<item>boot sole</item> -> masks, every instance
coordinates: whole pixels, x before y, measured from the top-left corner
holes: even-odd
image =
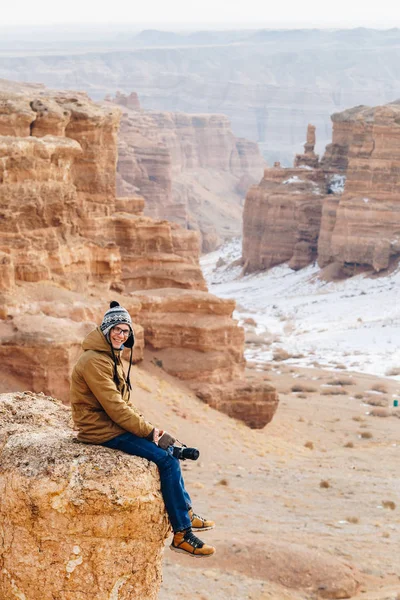
[[[202,531],[207,531],[215,528],[215,526],[212,526],[208,527],[199,527],[201,528],[192,527],[192,530],[197,532]]]
[[[183,553],[188,556],[194,558],[207,558],[215,555],[215,551],[213,554],[204,555],[206,554],[200,555],[202,554],[193,554],[183,549],[181,549],[177,548],[172,545],[169,546],[170,550],[171,550],[178,553]]]

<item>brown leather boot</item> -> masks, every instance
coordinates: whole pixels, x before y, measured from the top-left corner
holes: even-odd
[[[175,533],[173,539],[170,549],[176,552],[179,552],[187,554],[192,557],[198,558],[209,557],[215,553],[215,548],[209,545],[204,544],[201,540],[194,535],[191,529],[184,531]]]
[[[203,530],[203,531],[213,529],[215,526],[215,522],[204,518],[193,512],[193,509],[189,509],[189,516],[191,520],[191,524],[192,528],[194,531],[198,531]]]

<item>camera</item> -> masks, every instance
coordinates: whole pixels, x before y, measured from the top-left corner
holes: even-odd
[[[171,447],[173,448],[172,453],[174,457],[179,459],[180,460],[197,460],[199,457],[200,453],[198,449],[194,448],[186,447],[184,444],[182,447],[176,446]]]

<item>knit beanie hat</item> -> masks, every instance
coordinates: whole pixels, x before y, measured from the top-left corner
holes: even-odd
[[[134,337],[132,326],[132,321],[130,316],[127,310],[121,306],[115,301],[110,302],[110,308],[105,314],[102,322],[100,326],[100,330],[109,342],[109,333],[111,329],[115,326],[119,324],[127,324],[130,328],[131,332],[129,338],[124,342],[124,346],[128,348],[132,348],[135,342]]]

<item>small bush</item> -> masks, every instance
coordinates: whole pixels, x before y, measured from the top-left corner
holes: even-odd
[[[371,406],[386,407],[388,406],[388,399],[385,397],[370,396],[366,396],[364,400],[365,403],[371,405]]]
[[[321,480],[319,486],[321,488],[326,489],[331,487],[329,481],[327,480]]]
[[[355,384],[355,382],[349,378],[336,378],[326,382],[329,384],[327,385],[338,386],[350,386]]]
[[[321,392],[322,395],[348,395],[348,391],[341,387],[333,387],[329,389],[323,389]]]
[[[314,387],[297,383],[292,386],[291,389],[292,392],[303,392],[312,393],[317,392],[317,389]]]
[[[388,376],[399,376],[400,374],[400,367],[394,367],[390,369],[384,373]]]
[[[294,356],[282,348],[276,348],[273,353],[273,360],[278,362],[286,360],[293,357]]]
[[[356,393],[354,397],[357,399],[362,400],[363,400],[364,396],[363,393]]]
[[[370,389],[373,391],[379,392],[382,393],[388,393],[388,390],[386,385],[382,383],[379,382],[373,385],[372,385]]]
[[[358,416],[353,416],[352,419],[353,420],[357,422],[361,422],[365,421],[365,418],[361,416],[357,415]]]
[[[226,486],[230,485],[229,484],[228,480],[225,478],[224,478],[219,481],[218,481],[217,485]]]
[[[350,517],[346,517],[346,521],[349,521],[347,522],[354,524],[358,524],[359,522],[359,518],[357,517],[354,516]]]
[[[348,442],[343,446],[346,448],[354,448],[354,443],[352,442]]]
[[[371,410],[370,413],[371,416],[380,417],[387,417],[391,416],[391,411],[386,408],[385,408],[378,407]]]
[[[310,449],[311,450],[315,449],[314,448],[314,445],[312,441],[307,441],[304,445],[305,447]]]
[[[370,439],[374,436],[373,435],[371,432],[367,431],[362,431],[364,432],[360,432],[360,434],[361,438],[366,439]]]
[[[395,510],[396,508],[396,506],[395,502],[391,501],[383,501],[382,504],[383,507],[391,510]]]

